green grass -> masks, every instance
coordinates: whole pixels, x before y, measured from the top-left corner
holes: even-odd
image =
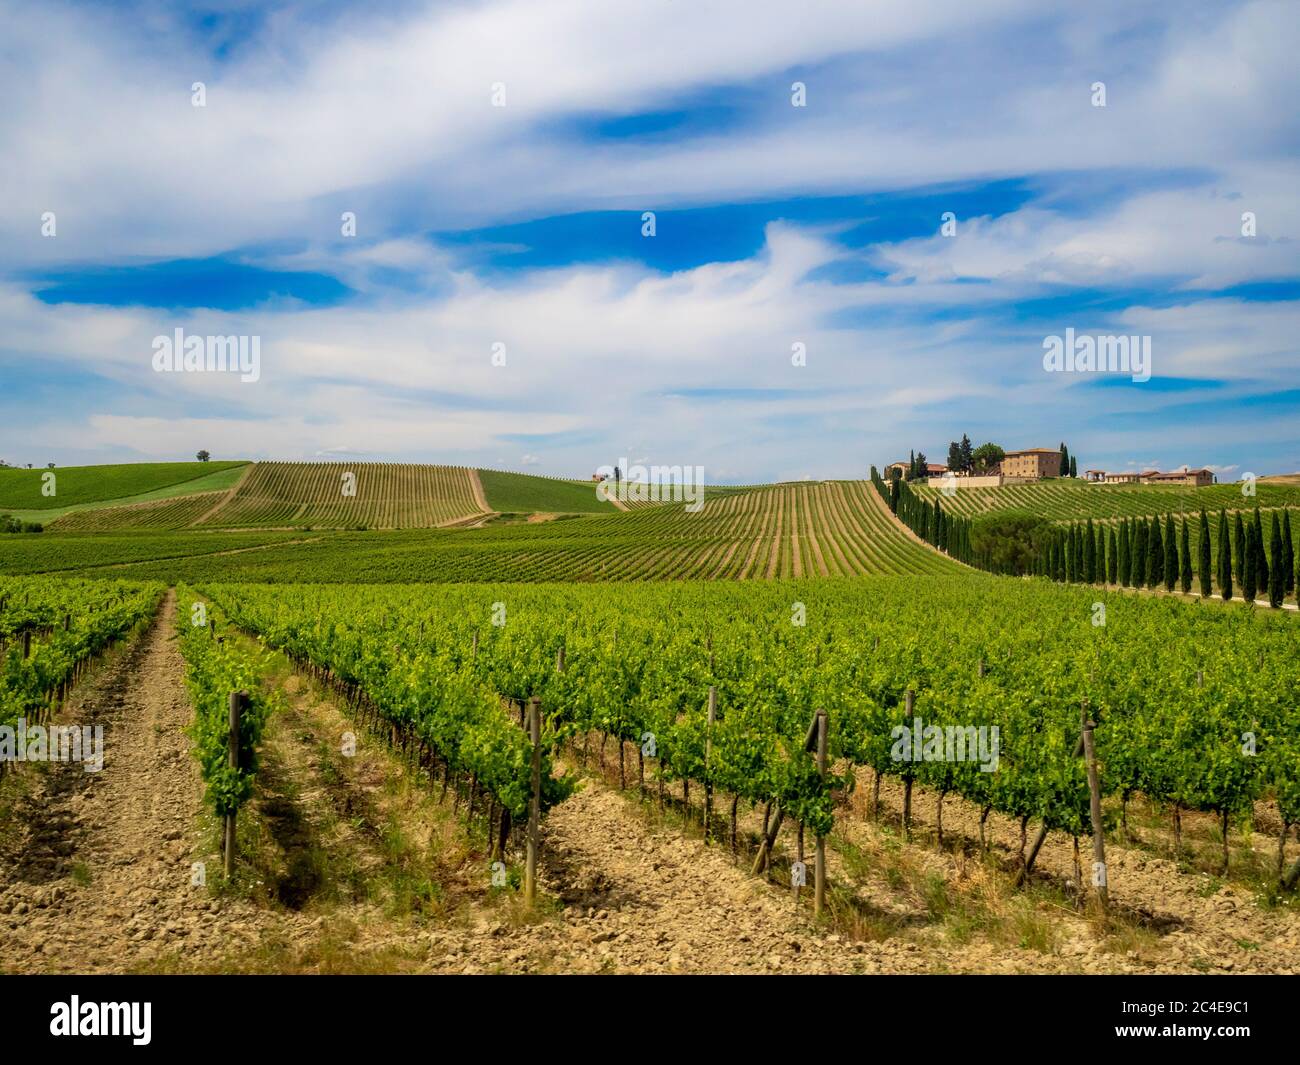
[[[201,492],[227,489],[237,482],[247,462],[242,461],[200,463],[192,462],[130,464],[56,468],[52,470],[0,468],[0,511],[28,521],[49,521],[75,510],[150,501]],[[47,472],[55,475],[53,496],[42,495],[43,477]]]
[[[493,510],[504,513],[554,513],[609,514],[617,511],[613,504],[598,500],[594,483],[562,480],[494,470],[478,470],[489,507]]]

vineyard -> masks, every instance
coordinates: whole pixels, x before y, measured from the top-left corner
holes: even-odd
[[[576,900],[635,889],[672,914],[685,881],[700,882],[693,925],[739,924],[762,938],[805,921],[854,941],[822,940],[806,964],[852,970],[863,943],[878,942],[881,971],[899,971],[898,942],[932,942],[881,912],[901,909],[933,935],[968,936],[944,908],[960,895],[1007,938],[1019,924],[1075,928],[1092,971],[1109,971],[1108,943],[1165,928],[1164,894],[1196,900],[1205,885],[1230,884],[1268,911],[1235,939],[1290,942],[1300,869],[1300,633],[1293,614],[1237,605],[1243,589],[1296,595],[1292,512],[1271,508],[1097,518],[1035,521],[1040,538],[1021,579],[989,575],[980,517],[877,478],[709,490],[700,510],[665,501],[585,513],[595,492],[584,483],[429,467],[267,464],[230,469],[230,488],[67,513],[47,532],[0,539],[0,635],[0,726],[60,721],[103,671],[116,676],[99,702],[108,732],[168,781],[173,824],[197,825],[198,838],[167,853],[215,856],[224,890],[271,893],[261,908],[229,910],[231,921],[296,928],[302,898],[340,905],[367,889],[419,915],[405,930],[458,927],[432,918],[449,892],[475,911],[507,916],[530,952],[568,958],[570,933],[544,915],[560,904],[568,922],[600,919]],[[700,969],[774,966],[727,939]],[[0,845],[0,911],[31,895]],[[127,810],[152,810],[152,779],[118,774]],[[71,869],[65,843],[33,840],[30,867]],[[667,929],[659,923],[635,964],[681,972],[679,954],[651,962]],[[1017,966],[1071,968],[1051,947],[1019,947]],[[1209,956],[1217,922],[1186,900],[1175,909],[1199,913],[1197,959]],[[1211,602],[1125,594],[1126,589],[1203,591],[1207,567]],[[998,902],[973,903],[963,886],[971,861]],[[126,835],[115,860],[129,879],[140,836]],[[1227,544],[1234,602],[1221,602]],[[391,915],[368,914],[362,924],[392,930]],[[363,743],[368,761],[353,768],[347,746]],[[0,791],[0,813],[30,782]],[[708,880],[732,884],[722,901],[711,899]],[[1282,946],[1260,968],[1287,970]],[[326,886],[325,862],[339,867],[342,885]],[[441,520],[464,527],[382,529]],[[21,971],[43,971],[42,957],[27,953]],[[455,857],[426,872],[435,847]],[[1085,932],[1101,907],[1104,934]],[[1179,957],[1161,930],[1160,956]]]
[[[953,571],[957,566],[901,530],[868,482],[810,482],[708,496],[700,512],[688,512],[680,502],[645,506],[628,513],[586,516],[539,524],[490,525],[474,529],[363,533],[301,534],[288,544],[265,540],[265,549],[223,554],[202,538],[159,539],[159,543],[188,544],[193,553],[169,549],[151,563],[144,548],[132,556],[129,542],[113,549],[123,565],[115,574],[129,579],[215,581],[414,583],[424,582],[729,580],[744,581],[811,576],[845,577],[880,573],[935,574]],[[48,560],[50,550],[23,545],[22,553]],[[93,550],[70,539],[71,559]]]
[[[1255,496],[1243,495],[1242,484],[1219,484],[1200,487],[1153,485],[1120,485],[1090,484],[1065,477],[1018,485],[958,490],[946,496],[941,488],[916,483],[910,487],[922,499],[931,503],[938,498],[950,513],[967,517],[1007,510],[1021,510],[1056,521],[1111,519],[1169,513],[1196,514],[1203,508],[1210,511],[1272,507],[1300,507],[1300,485],[1277,483],[1261,480],[1254,485]]]
[[[1300,820],[1299,629],[1282,618],[1103,595],[1105,625],[1097,625],[1096,592],[964,577],[935,579],[923,586],[894,578],[852,584],[781,582],[743,590],[719,584],[628,590],[511,586],[417,592],[379,588],[215,586],[207,590],[234,621],[375,701],[393,724],[409,727],[457,766],[464,740],[474,736],[472,774],[515,812],[524,769],[518,730],[505,730],[493,696],[514,704],[539,696],[551,743],[598,733],[619,740],[620,773],[631,779],[624,741],[631,745],[639,781],[682,781],[729,796],[732,835],[739,804],[765,804],[772,842],[784,818],[824,838],[835,823],[835,792],[849,786],[854,765],[921,786],[1021,820],[1023,840],[1029,821],[1076,838],[1089,832],[1089,783],[1077,747],[1081,720],[1092,716],[1104,796],[1122,825],[1134,795],[1165,805],[1176,825],[1183,811],[1209,811],[1221,820],[1225,869],[1230,826],[1261,802],[1274,804],[1279,822],[1278,873],[1294,883],[1300,867],[1282,868],[1290,826]],[[806,743],[815,710],[828,714],[828,752],[837,774],[819,773]]]
[[[49,532],[111,532],[134,529],[145,530],[177,530],[192,525],[224,500],[227,493],[217,491],[200,493],[168,499],[97,509],[78,510],[67,513],[50,524]]]
[[[332,534],[266,530],[235,532],[160,530],[147,534],[124,530],[116,533],[84,533],[59,535],[49,532],[33,536],[10,536],[0,539],[0,572],[17,575],[53,573],[122,578],[129,576],[125,569],[133,564],[150,562],[160,575],[157,579],[172,582],[171,561],[212,554],[237,559],[269,545],[302,543],[308,539],[323,540]]]
[[[471,470],[449,467],[359,463],[257,463],[225,503],[197,523],[208,527],[289,526],[360,527],[390,528],[434,526],[458,521],[482,511],[476,500]]]
[[[43,724],[57,710],[69,689],[98,654],[152,616],[163,591],[161,585],[77,580],[63,581],[0,577],[0,654],[3,658],[3,674],[0,678],[0,726],[13,726],[20,718]],[[0,774],[6,765],[0,760]]]

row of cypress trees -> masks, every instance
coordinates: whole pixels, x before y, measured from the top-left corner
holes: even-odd
[[[1300,595],[1296,579],[1297,564],[1289,511],[1272,512],[1267,550],[1261,513],[1257,506],[1252,516],[1243,521],[1242,512],[1235,512],[1235,525],[1221,509],[1218,519],[1218,557],[1213,562],[1209,519],[1204,509],[1200,513],[1197,557],[1194,566],[1186,514],[1177,526],[1172,515],[1121,519],[1116,525],[1095,525],[1091,519],[1056,530],[1039,555],[1036,573],[1061,582],[1104,583],[1130,587],[1158,587],[1191,593],[1194,578],[1198,578],[1200,596],[1211,597],[1215,583],[1223,600],[1233,598],[1235,575],[1243,601],[1252,602],[1260,595],[1266,595],[1272,607],[1280,607],[1289,595]]]
[[[1094,524],[1092,519],[1054,530],[1038,556],[1035,573],[1057,581],[1154,588],[1158,586],[1190,593],[1195,582],[1203,599],[1214,595],[1215,585],[1224,601],[1234,598],[1234,575],[1243,600],[1249,603],[1264,594],[1275,609],[1293,594],[1300,605],[1300,581],[1289,510],[1272,511],[1266,550],[1262,514],[1257,506],[1247,520],[1236,510],[1232,522],[1222,508],[1218,516],[1218,557],[1213,559],[1209,519],[1204,508],[1200,513],[1195,564],[1186,514],[1176,524],[1173,515],[1125,518],[1112,525]],[[932,504],[920,498],[901,478],[886,483],[872,465],[871,482],[896,515],[918,536],[956,559],[979,567],[970,544],[971,520],[944,511],[937,497]]]
[[[970,520],[944,511],[938,498],[932,504],[922,499],[900,478],[894,478],[887,486],[873,464],[871,468],[871,480],[876,489],[892,510],[907,527],[927,542],[956,559],[971,564]]]

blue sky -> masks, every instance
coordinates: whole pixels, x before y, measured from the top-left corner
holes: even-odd
[[[1286,2],[1069,3],[1052,0],[674,3],[479,2],[312,3],[0,2],[0,98],[0,459],[31,464],[221,457],[451,462],[578,476],[619,459],[700,466],[718,483],[852,476],[918,448],[937,461],[962,433],[1011,448],[1068,444],[1087,467],[1212,466],[1222,478],[1299,470],[1300,274],[1298,8]],[[1044,371],[1043,340],[1067,332],[1151,337],[1152,380]],[[263,365],[255,383],[231,375],[155,373],[152,342],[180,328],[190,335],[258,335]]]

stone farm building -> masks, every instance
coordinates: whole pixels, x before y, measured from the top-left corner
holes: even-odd
[[[1162,484],[1201,487],[1214,483],[1214,474],[1206,468],[1192,469],[1184,469],[1170,472],[1161,472],[1153,469],[1140,472],[1129,471],[1111,472],[1100,470],[1085,470],[1085,478],[1089,483],[1108,484]]]
[[[1058,476],[1060,471],[1060,457],[1061,453],[1058,449],[1034,448],[1022,450],[1006,452],[998,471],[1003,477],[1026,478],[1034,480]]]

